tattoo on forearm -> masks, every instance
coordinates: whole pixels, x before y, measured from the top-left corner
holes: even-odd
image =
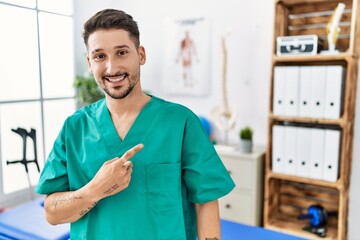
[[[81,210],[79,214],[81,216],[83,216],[87,213],[93,208],[96,206],[97,202],[93,202],[93,204],[86,209],[85,210]]]
[[[210,238],[206,237],[205,240],[218,240],[220,239],[216,237]]]
[[[113,192],[118,188],[119,188],[118,184],[116,184],[114,185],[103,193],[106,194],[107,194],[107,195],[112,193]]]
[[[73,196],[60,197],[56,197],[53,201],[53,205],[55,209],[58,207],[60,207],[65,204],[67,204],[76,200],[81,199],[82,199],[82,196],[75,196],[75,194],[71,195]]]

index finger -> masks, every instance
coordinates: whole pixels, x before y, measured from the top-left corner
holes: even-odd
[[[144,145],[143,144],[139,144],[137,145],[125,152],[121,158],[125,160],[126,161],[130,160],[134,155],[142,149],[143,149]]]

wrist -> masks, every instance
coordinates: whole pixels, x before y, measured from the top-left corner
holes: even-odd
[[[91,180],[88,184],[87,184],[82,188],[78,190],[80,195],[82,196],[88,200],[88,201],[92,203],[100,201],[103,197],[101,193],[100,195],[94,186],[93,185]]]

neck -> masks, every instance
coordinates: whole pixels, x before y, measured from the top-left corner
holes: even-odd
[[[106,96],[106,103],[111,115],[115,117],[116,116],[121,116],[130,112],[140,112],[141,110],[147,103],[151,98],[151,97],[147,95],[142,92],[141,88],[134,88],[132,92],[129,95],[122,99],[114,99],[108,96]]]

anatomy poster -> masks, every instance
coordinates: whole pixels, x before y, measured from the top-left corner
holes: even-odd
[[[203,96],[208,94],[210,85],[210,24],[205,18],[189,18],[187,19],[167,19],[165,22],[165,44],[162,85],[166,93],[173,95],[184,95]]]

